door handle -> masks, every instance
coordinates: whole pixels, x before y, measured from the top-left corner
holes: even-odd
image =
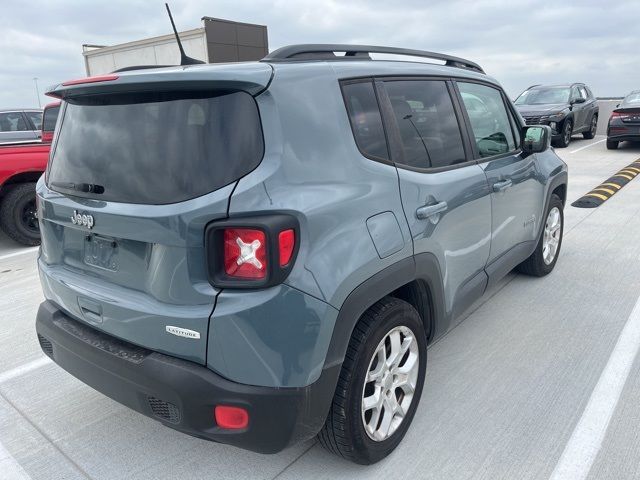
[[[431,205],[427,205],[417,208],[416,213],[416,217],[421,220],[429,219],[429,218],[442,213],[447,210],[448,206],[446,202],[444,201]]]
[[[513,184],[511,179],[507,179],[493,184],[493,191],[497,193],[499,192],[503,192],[512,186]]]

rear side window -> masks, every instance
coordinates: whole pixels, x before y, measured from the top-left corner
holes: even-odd
[[[54,106],[56,107],[51,107],[45,110],[43,116],[43,130],[46,132],[54,132],[56,123],[60,108],[60,106]]]
[[[506,107],[501,93],[498,89],[481,84],[458,82],[458,87],[469,118],[480,157],[490,157],[516,150],[516,145]]]
[[[385,82],[385,88],[389,97],[401,137],[404,154],[404,165],[417,168],[432,168],[445,167],[466,161],[459,125],[445,81],[415,80]]]
[[[3,132],[28,131],[27,124],[21,112],[8,112],[6,113],[0,113],[0,131]]]
[[[183,201],[212,192],[238,179],[252,170],[260,163],[263,153],[263,139],[258,109],[253,97],[243,92],[159,92],[100,95],[67,100],[55,151],[52,157],[48,179],[51,189],[78,196],[118,202],[149,204],[165,204]]]
[[[349,117],[356,143],[361,153],[370,158],[388,160],[389,158],[386,140],[382,120],[372,82],[361,82],[342,85],[343,93]]]

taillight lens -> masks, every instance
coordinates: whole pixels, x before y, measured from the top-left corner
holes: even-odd
[[[629,115],[625,113],[621,112],[613,111],[615,112],[612,112],[610,119],[617,118],[624,119],[628,117]]]
[[[208,280],[215,288],[245,288],[249,289],[273,287],[284,282],[294,266],[300,240],[298,220],[294,216],[286,214],[265,214],[213,221],[207,227],[205,233],[205,245]]]
[[[292,229],[286,229],[288,230],[281,231],[278,238],[279,242],[279,265],[283,267],[289,264],[295,247],[295,231]]]
[[[51,143],[53,139],[53,136],[54,132],[50,131],[43,131],[41,137],[41,141],[44,143]]]
[[[266,277],[268,265],[266,253],[266,239],[265,234],[262,230],[243,228],[230,228],[224,230],[224,263],[225,273],[231,277],[247,279],[262,279]]]

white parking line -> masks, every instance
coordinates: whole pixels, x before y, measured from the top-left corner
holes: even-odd
[[[4,259],[13,257],[33,252],[38,250],[39,247],[32,247],[25,249],[21,250],[4,255],[0,256],[0,260],[4,260]]]
[[[575,153],[590,147],[600,143],[606,141],[606,137],[605,139],[600,140],[574,150],[570,151],[571,154]]]
[[[0,441],[0,472],[2,472],[2,478],[8,480],[30,480],[31,478],[13,456],[9,453]]]
[[[51,358],[44,356],[37,359],[12,369],[5,372],[0,373],[0,384],[30,372],[51,363]]]
[[[627,379],[640,346],[640,299],[639,297],[623,329],[585,409],[572,434],[564,450],[562,455],[551,476],[551,480],[582,480],[586,478],[600,449],[609,424]]]

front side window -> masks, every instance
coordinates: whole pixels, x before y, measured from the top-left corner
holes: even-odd
[[[481,84],[458,82],[458,87],[471,124],[476,144],[481,158],[507,153],[516,149],[516,145],[506,107],[501,93],[498,89]]]
[[[5,113],[0,113],[0,132],[5,132],[28,131],[27,124],[21,112],[7,112]]]
[[[376,159],[388,160],[389,158],[385,134],[376,96],[374,90],[373,84],[371,81],[347,84],[343,86],[343,92],[351,125],[357,146],[363,155]]]
[[[571,98],[570,96],[571,101],[572,101],[580,97],[580,93],[577,87],[575,86],[571,88]]]
[[[580,86],[579,88],[580,96],[586,100],[588,100],[589,96],[585,87],[584,86]]]
[[[444,81],[419,80],[385,81],[385,88],[389,97],[400,133],[404,154],[403,163],[407,166],[418,168],[432,168],[445,167],[465,162],[466,158],[458,121],[448,89]]]

